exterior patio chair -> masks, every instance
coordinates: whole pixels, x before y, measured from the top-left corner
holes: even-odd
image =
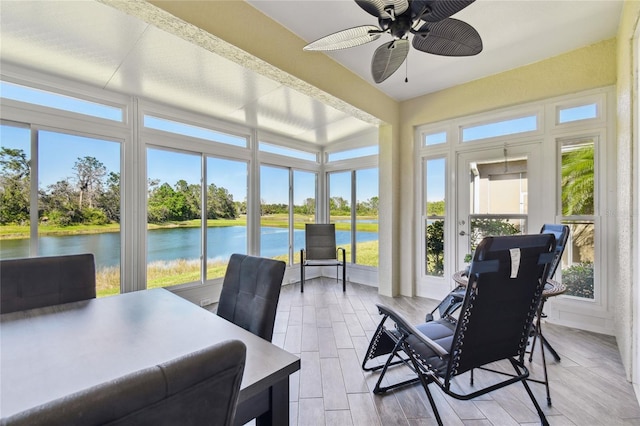
[[[276,311],[286,265],[285,262],[267,258],[250,256],[236,253],[231,256],[225,275],[217,311],[217,315],[239,326],[268,341],[272,340]]]
[[[305,224],[305,248],[300,251],[301,264],[300,268],[301,272],[301,292],[304,292],[305,272],[305,268],[312,266],[336,266],[336,281],[339,281],[338,272],[340,265],[342,268],[342,274],[343,292],[346,291],[346,251],[343,247],[336,248],[335,224]]]
[[[522,383],[544,425],[549,424],[527,382],[529,375],[524,359],[533,322],[538,310],[549,269],[554,257],[555,237],[550,234],[536,234],[484,238],[476,250],[470,269],[469,280],[458,320],[448,317],[413,326],[400,313],[379,303],[378,310],[383,317],[368,348],[363,364],[365,370],[382,370],[373,391],[380,394],[395,388],[419,382],[426,393],[438,424],[442,422],[429,386],[435,384],[451,397],[462,400],[468,400],[518,382]],[[456,383],[456,377],[468,372],[473,386],[473,369],[480,369],[493,373],[494,380],[477,390],[467,392]],[[385,386],[381,385],[389,367],[398,364],[406,365],[416,374],[409,379]],[[515,373],[507,373],[490,364],[501,361],[510,364]],[[387,358],[383,365],[370,366],[372,360],[380,355]]]
[[[0,261],[0,314],[91,299],[96,297],[96,275],[94,254],[88,253],[72,255],[7,259]]]

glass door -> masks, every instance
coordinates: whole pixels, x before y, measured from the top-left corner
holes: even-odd
[[[539,230],[531,227],[531,215],[538,216],[541,210],[540,177],[537,171],[539,167],[539,144],[531,145],[509,146],[479,151],[460,153],[458,157],[458,173],[457,194],[458,201],[456,230],[457,234],[457,269],[464,269],[472,257],[476,247],[485,236],[492,236],[531,233]]]

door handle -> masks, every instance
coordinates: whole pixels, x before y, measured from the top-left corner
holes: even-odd
[[[462,229],[459,233],[460,236],[465,236],[466,234],[467,233],[463,230]]]

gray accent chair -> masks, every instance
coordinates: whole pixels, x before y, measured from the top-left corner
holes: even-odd
[[[305,224],[305,249],[300,250],[301,267],[301,292],[304,292],[305,272],[305,268],[312,266],[336,266],[336,281],[338,281],[338,268],[342,265],[342,272],[343,292],[346,292],[346,253],[345,248],[336,248],[335,224]]]
[[[246,347],[240,340],[229,340],[183,356],[165,363],[144,369],[47,403],[36,408],[22,412],[1,421],[2,426],[112,425],[146,425],[161,426],[165,425],[198,426],[202,425],[227,426],[233,425],[246,357]]]
[[[94,254],[84,254],[44,257],[37,257],[14,259],[0,260],[0,313],[7,313],[96,298],[96,274]]]
[[[224,279],[217,311],[217,315],[239,326],[268,341],[272,340],[276,311],[285,270],[286,266],[285,262],[266,258],[250,256],[236,253],[231,255]]]

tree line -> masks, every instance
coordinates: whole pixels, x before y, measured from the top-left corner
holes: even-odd
[[[38,217],[41,222],[61,226],[78,224],[97,225],[120,222],[120,182],[120,173],[107,170],[106,166],[94,156],[77,157],[72,169],[72,175],[38,190]],[[226,188],[212,184],[207,185],[207,208],[202,210],[201,184],[191,184],[181,179],[173,185],[154,179],[148,181],[147,223],[160,223],[201,219],[204,210],[207,219],[235,219],[246,212],[246,201],[236,201]],[[24,150],[1,147],[0,152],[0,225],[28,224],[30,216],[30,185],[31,171],[30,162]],[[356,214],[361,215],[378,215],[378,196],[368,200],[356,203]],[[332,197],[329,202],[331,215],[347,215],[351,212],[349,203],[341,197]],[[290,207],[286,204],[261,202],[261,215],[288,213]],[[315,198],[308,198],[300,205],[294,205],[294,214],[315,215],[316,203]]]
[[[109,171],[104,164],[94,157],[86,156],[77,158],[72,168],[72,176],[65,178],[38,190],[38,217],[41,222],[62,226],[78,224],[97,225],[120,222],[120,173]],[[1,147],[0,152],[0,224],[28,224],[30,216],[30,188],[31,172],[30,161],[23,150]],[[167,183],[161,183],[157,180],[150,180],[148,184],[148,223],[161,223],[171,221],[181,221],[201,218],[201,208],[200,185],[189,184],[182,179],[172,186]],[[206,213],[207,219],[235,219],[241,214],[244,203],[236,203],[227,189],[212,184],[207,187],[207,204]]]

